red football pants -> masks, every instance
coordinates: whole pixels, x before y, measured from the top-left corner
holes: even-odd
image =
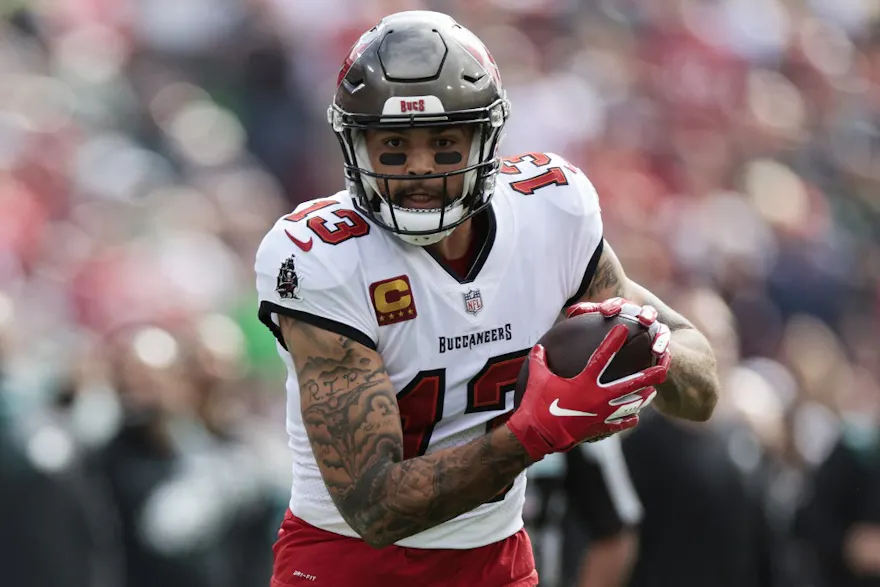
[[[271,587],[278,587],[520,587],[532,587],[538,584],[531,544],[528,536],[524,529],[502,541],[482,547],[468,550],[407,548],[393,545],[380,549],[374,549],[361,540],[328,532],[310,525],[288,511],[282,523],[273,549],[275,558]]]

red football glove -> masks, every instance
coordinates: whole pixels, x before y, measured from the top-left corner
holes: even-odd
[[[652,341],[652,352],[660,363],[668,358],[668,349],[671,333],[669,327],[656,320],[658,316],[656,309],[649,305],[641,306],[619,297],[615,297],[600,303],[587,302],[575,304],[568,309],[567,314],[568,318],[588,313],[600,312],[606,319],[620,314],[638,321],[641,325],[647,329]]]
[[[542,345],[535,345],[529,356],[529,377],[521,403],[506,424],[523,445],[532,459],[536,461],[553,452],[564,452],[584,441],[595,440],[634,427],[639,422],[638,411],[652,401],[657,392],[651,386],[664,382],[668,368],[668,357],[659,364],[634,374],[606,384],[599,383],[600,376],[627,339],[628,331],[624,325],[615,325],[590,358],[582,372],[572,378],[564,378],[553,373],[547,365],[545,350]]]

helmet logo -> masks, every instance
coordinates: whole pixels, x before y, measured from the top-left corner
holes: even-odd
[[[470,53],[486,72],[489,73],[496,85],[500,88],[501,84],[500,72],[495,61],[482,41],[470,31],[462,27],[454,27],[451,32],[453,37],[457,43]]]
[[[352,66],[363,53],[372,43],[378,36],[380,28],[376,27],[366,32],[355,42],[348,55],[344,61],[337,78],[337,88],[340,85]]]

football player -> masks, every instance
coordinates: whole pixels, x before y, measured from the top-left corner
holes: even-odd
[[[342,150],[347,191],[302,204],[275,224],[260,245],[255,262],[261,319],[275,335],[289,373],[287,423],[294,463],[290,506],[275,547],[274,586],[479,585],[485,587],[529,586],[538,584],[531,547],[522,523],[526,468],[543,456],[634,427],[640,410],[652,400],[666,414],[703,421],[711,415],[719,388],[711,348],[687,320],[628,278],[604,237],[597,194],[583,172],[555,154],[529,153],[501,160],[497,150],[510,109],[496,64],[481,41],[447,15],[419,10],[390,15],[359,39],[342,65],[328,119]],[[614,326],[577,378],[559,378],[548,369],[538,338],[555,324],[562,310],[568,316],[594,311],[610,317],[622,312],[639,321],[653,338],[654,366],[613,383],[599,383],[599,376],[627,337],[625,326]],[[522,363],[529,358],[529,379],[516,411],[512,392]]]

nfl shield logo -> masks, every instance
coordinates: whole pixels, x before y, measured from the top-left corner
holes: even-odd
[[[476,315],[483,307],[482,297],[480,291],[471,289],[467,293],[463,294],[465,303],[466,312]]]

